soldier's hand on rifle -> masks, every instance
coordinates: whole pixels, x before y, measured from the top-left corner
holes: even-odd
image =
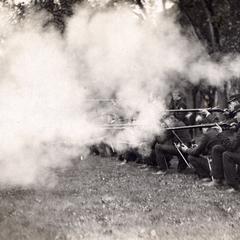
[[[203,119],[203,117],[202,116],[198,114],[195,119],[196,122],[198,123],[202,121]]]
[[[188,148],[185,144],[181,144],[180,147],[183,152],[185,152],[189,149]]]
[[[187,114],[186,117],[188,119],[190,119],[191,118],[193,114],[191,112]]]
[[[223,130],[222,129],[220,125],[216,123],[216,125],[215,129],[220,133],[222,133]]]
[[[230,114],[230,110],[226,108],[223,110],[223,115],[228,116]]]
[[[196,143],[193,143],[191,146],[191,148],[194,148],[198,146]]]
[[[181,148],[181,144],[179,143],[178,143],[175,145],[179,148]]]
[[[230,124],[230,128],[229,126],[230,129],[237,130],[237,123],[233,122],[231,123]]]
[[[194,138],[191,142],[191,147],[189,148],[194,148],[198,146],[195,141],[195,140]]]
[[[211,114],[207,109],[203,109],[199,112],[202,114],[207,117],[208,116]]]

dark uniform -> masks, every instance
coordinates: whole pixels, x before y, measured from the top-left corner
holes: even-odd
[[[165,171],[167,170],[170,164],[171,163],[169,163],[173,156],[178,156],[179,159],[178,168],[179,171],[184,170],[187,166],[174,145],[174,143],[178,143],[181,141],[178,139],[182,139],[181,140],[185,145],[190,146],[191,140],[191,138],[188,130],[179,130],[174,133],[173,131],[166,131],[164,139],[162,136],[158,141],[155,146],[155,153],[157,165],[158,165],[160,170]],[[185,124],[174,117],[172,117],[174,127],[180,126],[184,126]],[[175,136],[177,135],[178,137]]]
[[[233,139],[236,132],[235,124],[238,124],[236,119],[230,119],[230,120],[226,122],[231,126],[232,123],[233,127],[223,131],[222,133],[218,134],[218,138],[220,141],[220,143],[212,147],[211,155],[212,159],[212,174],[213,178],[219,181],[222,181],[224,178],[223,159],[223,153],[229,148],[229,144]]]
[[[210,168],[209,163],[207,158],[211,153],[212,148],[216,145],[220,143],[220,141],[218,137],[217,138],[218,133],[217,129],[211,128],[205,133],[203,135],[199,143],[196,147],[187,149],[187,151],[186,151],[189,155],[188,159],[189,161],[195,169],[196,172],[200,179],[201,178],[210,178]]]
[[[232,143],[231,141],[231,148],[224,152],[223,155],[223,166],[225,175],[225,179],[227,184],[235,189],[239,189],[239,173],[237,169],[237,165],[239,169],[240,163],[240,131],[238,131],[236,138]]]
[[[212,161],[211,165],[212,169],[212,176],[214,180],[219,183],[224,179],[223,158],[223,153],[227,150],[228,146],[227,142],[232,139],[236,131],[237,130],[233,127],[234,128],[229,128],[224,130],[223,132],[218,134],[217,137],[220,142],[220,143],[213,146],[211,150],[211,155]],[[234,120],[234,117],[236,113],[235,111],[228,109],[224,114],[225,121],[227,125],[236,124],[237,122],[235,118]],[[231,96],[228,102],[230,104],[233,102],[238,102],[240,95],[234,95],[232,96]]]
[[[236,133],[233,138],[229,138],[225,139],[224,146],[226,151],[223,152],[223,167],[226,183],[230,186],[235,189],[239,189],[239,170],[238,172],[240,165],[240,122],[238,122],[237,122]],[[240,105],[238,105],[234,108],[236,109],[236,114],[240,115]],[[237,120],[239,121],[240,117],[238,116],[237,115]]]
[[[124,160],[128,162],[133,161],[137,161],[138,163],[142,163],[142,155],[139,153],[138,148],[134,148],[130,147],[129,148],[119,155],[118,158],[120,161],[124,161]]]
[[[168,107],[170,110],[173,109],[186,109],[187,107],[186,101],[181,92],[178,92],[179,98],[177,99],[172,98],[170,103]],[[178,119],[185,123],[186,123],[187,119],[186,118],[187,113],[181,112],[177,112],[179,113],[174,113],[174,116]]]
[[[232,107],[233,109],[235,104],[236,106],[240,104],[240,94],[236,94],[231,96],[230,97],[228,101],[229,107],[232,103],[233,104]],[[230,109],[226,109],[225,113],[224,114],[224,115],[227,121],[228,120],[234,118],[235,114],[235,111]]]
[[[152,142],[151,147],[152,150],[149,157],[145,159],[145,161],[148,165],[155,166],[160,166],[160,169],[165,169],[166,167],[166,163],[164,163],[165,168],[162,165],[162,161],[158,159],[161,159],[159,151],[157,150],[158,154],[156,154],[156,149],[158,149],[159,147],[163,145],[169,149],[167,149],[169,153],[171,152],[174,153],[173,155],[176,155],[176,151],[175,147],[172,143],[172,132],[168,132],[164,134],[161,134],[161,136],[157,136]],[[168,104],[168,109],[185,109],[187,108],[186,101],[183,95],[180,91],[174,91],[171,98],[169,105]],[[174,113],[173,115],[175,118],[180,120],[182,124],[181,126],[186,124],[187,119],[186,118],[186,113],[182,112],[177,112],[179,113]],[[166,154],[165,155],[166,161],[163,162],[167,162],[168,168],[170,165],[170,160],[172,156],[171,154]],[[182,159],[181,158],[179,164],[179,168],[186,168],[186,165]],[[156,148],[157,144],[158,144],[158,148]],[[167,127],[169,126],[164,126]],[[170,148],[168,147],[171,146]]]

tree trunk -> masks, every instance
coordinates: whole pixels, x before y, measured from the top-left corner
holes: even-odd
[[[219,51],[220,50],[219,41],[219,35],[217,30],[214,26],[213,19],[212,20],[213,16],[212,5],[212,0],[208,0],[210,1],[208,3],[207,0],[200,0],[200,1],[202,5],[207,18],[208,25],[209,27],[210,39],[212,47],[212,52],[215,53]]]

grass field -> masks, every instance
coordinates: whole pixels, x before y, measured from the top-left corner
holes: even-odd
[[[170,239],[200,239],[215,240],[228,239],[240,240],[240,194],[229,194],[223,189],[213,189],[202,186],[193,174],[178,174],[174,171],[166,176],[153,175],[151,170],[147,171],[140,170],[134,162],[121,166],[116,159],[93,157],[75,163],[71,168],[57,171],[58,183],[53,189],[24,189],[18,188],[0,190],[0,240],[23,240],[27,239],[36,240],[44,240],[113,239]]]

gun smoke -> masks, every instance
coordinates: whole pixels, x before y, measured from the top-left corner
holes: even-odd
[[[92,144],[96,144],[103,140],[121,150],[126,147],[126,143],[131,146],[137,146],[143,141],[151,141],[152,137],[161,132],[159,122],[165,108],[164,100],[177,80],[173,78],[174,74],[178,74],[195,83],[203,78],[220,87],[224,80],[239,76],[239,58],[226,57],[219,63],[212,62],[200,44],[182,35],[180,27],[175,23],[173,18],[160,14],[154,25],[150,19],[140,20],[129,7],[124,6],[109,10],[95,12],[88,8],[77,8],[74,15],[69,20],[63,36],[52,28],[41,28],[42,24],[47,15],[45,13],[28,15],[20,24],[11,24],[6,20],[10,14],[9,10],[2,8],[0,12],[0,34],[1,38],[0,51],[1,78],[0,83],[0,130],[1,134],[0,155],[0,181],[1,185],[20,186],[54,185],[56,179],[52,169],[70,166],[70,160],[80,155],[88,153],[88,147]],[[120,115],[126,118],[135,117],[138,127],[112,133],[102,127],[101,116],[110,111],[115,112],[114,105],[102,104],[88,99],[107,99],[114,98],[119,103]]]

